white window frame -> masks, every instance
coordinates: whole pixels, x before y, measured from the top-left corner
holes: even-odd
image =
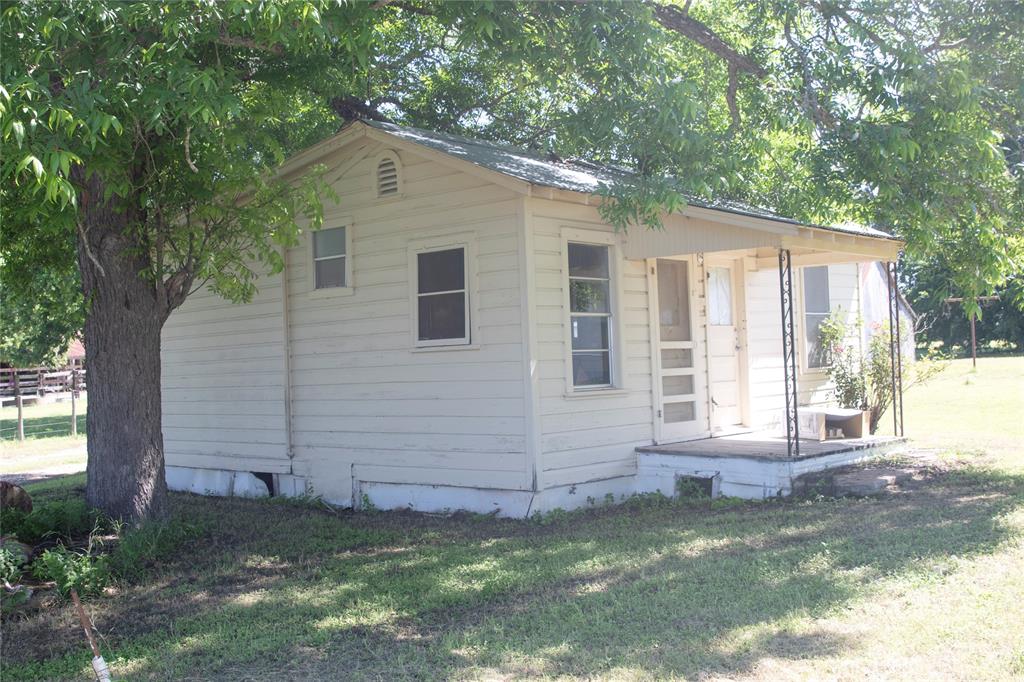
[[[410,335],[413,351],[479,349],[479,336],[477,306],[477,262],[475,244],[475,233],[457,233],[449,235],[417,240],[410,243],[408,253],[409,292],[411,329]],[[459,248],[464,250],[464,289],[451,291],[465,291],[465,335],[459,338],[447,339],[419,340],[419,300],[421,296],[418,289],[418,255],[425,253],[452,250]],[[434,295],[452,292],[432,292],[425,295]]]
[[[306,253],[306,262],[308,269],[308,284],[310,296],[316,298],[328,298],[342,296],[349,296],[354,293],[353,242],[353,221],[348,217],[338,217],[328,222],[319,230],[310,229],[308,233]],[[345,285],[341,287],[334,287],[316,288],[316,282],[315,263],[314,232],[340,228],[345,228]]]
[[[814,266],[809,265],[798,267],[799,275],[798,279],[799,293],[799,321],[800,351],[799,365],[801,372],[808,375],[826,375],[831,364],[826,364],[819,367],[810,367],[809,362],[809,352],[810,348],[808,330],[804,271],[810,267],[826,267],[826,280],[828,288],[829,314],[835,311],[832,306],[832,293],[831,270],[827,265]]]
[[[621,303],[622,298],[620,268],[621,256],[618,237],[612,233],[564,226],[561,232],[563,309],[565,372],[565,397],[574,397],[592,395],[614,395],[623,392],[624,374],[622,370],[623,344],[624,337],[622,324]],[[609,345],[610,383],[590,386],[575,386],[573,378],[572,321],[569,268],[569,243],[608,247],[609,289],[610,302]]]

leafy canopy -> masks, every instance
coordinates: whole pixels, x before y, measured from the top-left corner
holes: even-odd
[[[3,5],[0,20],[5,56],[0,69],[0,169],[4,190],[2,265],[5,296],[29,296],[31,278],[6,274],[44,269],[69,282],[73,275],[66,261],[80,237],[83,186],[94,173],[129,218],[130,231],[165,315],[197,287],[207,284],[234,301],[252,296],[256,268],[280,269],[279,247],[295,243],[301,225],[318,226],[322,198],[332,199],[317,176],[281,179],[272,172],[286,155],[337,130],[340,119],[365,116],[471,135],[634,168],[638,179],[609,189],[605,215],[618,226],[657,225],[661,210],[681,207],[689,196],[742,199],[812,222],[862,221],[888,227],[907,240],[910,259],[944,257],[951,288],[968,297],[987,292],[1022,267],[1024,201],[1024,40],[1024,7],[993,0],[850,0],[838,3],[747,0],[663,4],[651,2],[574,3],[283,0],[155,3],[106,0],[64,3],[31,1]],[[78,259],[95,257],[79,245]]]

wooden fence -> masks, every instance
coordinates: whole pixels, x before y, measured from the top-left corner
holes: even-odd
[[[80,364],[74,364],[61,368],[0,368],[0,402],[3,406],[12,405],[17,409],[16,425],[9,435],[7,427],[3,429],[0,438],[10,438],[16,434],[18,440],[25,440],[24,407],[26,403],[39,403],[48,397],[67,396],[71,402],[70,435],[77,435],[78,401],[81,393],[86,390],[86,371]],[[54,417],[39,425],[44,429],[36,435],[48,435],[46,427],[52,426],[60,428],[49,429],[63,431],[68,417]]]

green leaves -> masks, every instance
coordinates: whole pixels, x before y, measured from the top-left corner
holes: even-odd
[[[603,189],[606,218],[619,226],[659,226],[662,213],[680,209],[687,196],[739,199],[815,223],[857,220],[896,229],[914,255],[947,254],[955,279],[978,294],[996,285],[1024,260],[1009,231],[1024,220],[1024,163],[1012,150],[1022,131],[1024,48],[1014,38],[1024,31],[1024,10],[993,2],[887,0],[830,5],[755,0],[691,5],[689,12],[712,36],[765,71],[763,78],[743,71],[734,80],[721,51],[657,23],[649,7],[638,3],[378,3],[226,0],[218,3],[126,3],[102,0],[88,4],[47,3],[8,4],[0,15],[5,54],[0,70],[0,180],[25,196],[26,226],[75,209],[85,175],[98,172],[114,197],[133,208],[133,233],[150,259],[155,283],[179,271],[212,282],[234,299],[253,290],[247,263],[277,265],[266,237],[288,244],[319,201],[304,188],[271,188],[264,178],[286,155],[337,130],[329,102],[348,99],[402,123],[490,138],[567,158],[580,157],[639,170],[640,178]]]
[[[26,168],[30,168],[38,181],[41,181],[43,177],[43,165],[34,155],[30,154],[24,157],[17,167],[16,172],[18,174],[22,173]]]

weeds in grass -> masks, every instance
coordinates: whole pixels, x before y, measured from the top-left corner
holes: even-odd
[[[360,511],[371,513],[375,512],[380,511],[372,501],[367,493],[363,493],[360,498]]]
[[[272,505],[278,505],[309,509],[334,513],[338,511],[334,506],[327,502],[319,495],[312,492],[308,492],[300,495],[289,496],[277,495],[270,497],[258,498],[261,503]]]
[[[122,533],[116,547],[110,555],[110,569],[120,579],[129,582],[137,582],[144,578],[150,568],[159,563],[170,559],[186,545],[202,537],[208,530],[203,524],[175,519],[163,522],[153,522]]]
[[[2,546],[0,549],[0,582],[11,584],[17,583],[21,575],[21,567],[24,557],[7,546]]]
[[[94,555],[91,543],[87,549],[80,552],[71,550],[62,545],[47,550],[32,563],[31,571],[36,578],[43,581],[53,581],[59,595],[64,598],[68,597],[72,589],[76,590],[81,597],[98,596],[109,585],[111,578],[107,555]]]
[[[573,515],[578,515],[584,513],[584,510],[577,510],[573,512],[567,511],[561,507],[557,507],[546,512],[542,512],[538,510],[533,513],[530,517],[531,522],[541,526],[553,525],[566,520]]]
[[[682,502],[704,502],[711,499],[714,484],[712,478],[700,478],[692,476],[680,476],[676,479],[675,486],[675,497]]]
[[[90,509],[82,499],[55,500],[39,505],[28,514],[18,509],[6,508],[0,511],[0,526],[5,534],[15,536],[22,542],[33,545],[48,539],[69,542],[73,539],[86,536],[98,525],[103,529],[109,529],[110,525],[97,510]]]

